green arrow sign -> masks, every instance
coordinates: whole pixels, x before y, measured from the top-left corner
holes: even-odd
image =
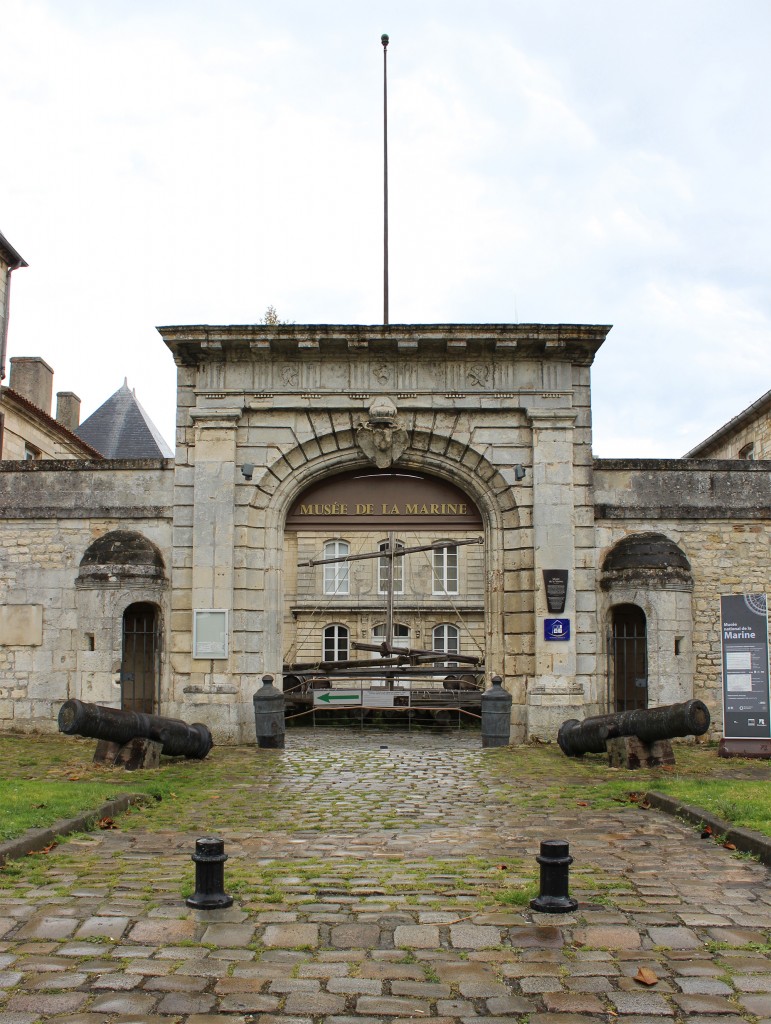
[[[358,691],[345,691],[335,692],[329,691],[320,694],[315,692],[314,697],[317,704],[323,703],[328,705],[332,702],[343,702],[349,704],[361,704],[361,693]]]

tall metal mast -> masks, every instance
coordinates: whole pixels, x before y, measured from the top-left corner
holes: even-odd
[[[390,37],[384,33],[381,37],[381,43],[383,47],[383,81],[384,115],[383,123],[384,133],[384,306],[383,321],[384,325],[389,325],[389,286],[388,263],[388,161],[387,138],[387,48]]]

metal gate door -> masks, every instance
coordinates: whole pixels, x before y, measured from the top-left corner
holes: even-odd
[[[648,707],[648,691],[647,636],[645,613],[638,606],[627,604],[613,608],[612,630],[608,634],[609,661],[608,666],[608,708],[618,712]]]
[[[158,628],[158,609],[147,601],[130,605],[123,614],[121,674],[121,708],[126,710],[152,714],[156,709],[156,688],[160,664],[160,640]]]

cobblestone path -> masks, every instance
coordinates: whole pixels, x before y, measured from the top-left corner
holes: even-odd
[[[657,812],[619,804],[617,809],[593,811],[576,798],[535,800],[531,778],[513,779],[502,770],[508,751],[480,751],[478,735],[429,736],[318,732],[291,733],[289,750],[243,753],[240,771],[206,791],[198,813],[183,813],[173,827],[155,828],[151,811],[131,814],[116,830],[85,835],[0,873],[0,1024],[132,1022],[178,1024],[367,1024],[431,1020],[435,1024],[589,1024],[593,1022],[723,1024],[771,1022],[771,891],[767,868],[700,839],[696,831]],[[548,838],[568,839],[574,859],[570,892],[581,902],[575,915],[543,916],[528,910],[539,843]],[[192,891],[194,839],[214,824],[229,853],[225,887],[236,899],[230,911],[188,911],[182,896]],[[642,967],[658,979],[650,987],[635,979]]]

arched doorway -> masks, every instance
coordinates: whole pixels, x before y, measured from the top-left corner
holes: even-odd
[[[122,618],[122,645],[120,674],[121,706],[123,710],[152,714],[156,710],[158,697],[157,687],[160,671],[160,637],[158,607],[148,602],[137,602],[127,606]]]
[[[293,691],[299,704],[339,709],[346,698],[340,693],[319,694],[319,679],[326,679],[326,689],[350,692],[351,707],[364,709],[354,720],[364,720],[367,708],[392,709],[479,702],[484,684],[487,593],[482,517],[475,503],[455,483],[410,469],[380,471],[364,468],[317,480],[296,497],[287,514],[284,535],[284,612],[283,669],[285,676],[307,682]],[[466,688],[446,686],[449,652],[453,666],[464,665]]]
[[[646,708],[648,704],[648,664],[646,616],[642,609],[632,604],[620,604],[612,609],[611,631],[609,639],[609,663],[608,667],[609,707],[618,712]]]
[[[608,676],[608,708],[613,709],[614,701],[621,707],[659,706],[683,701],[693,697],[694,652],[692,640],[693,626],[691,599],[694,584],[689,559],[677,543],[662,533],[631,533],[617,542],[603,558],[600,585],[606,597],[602,604],[603,619],[607,624]],[[613,658],[614,647],[627,653],[617,658],[615,669]],[[626,670],[621,670],[625,658],[628,663]]]

